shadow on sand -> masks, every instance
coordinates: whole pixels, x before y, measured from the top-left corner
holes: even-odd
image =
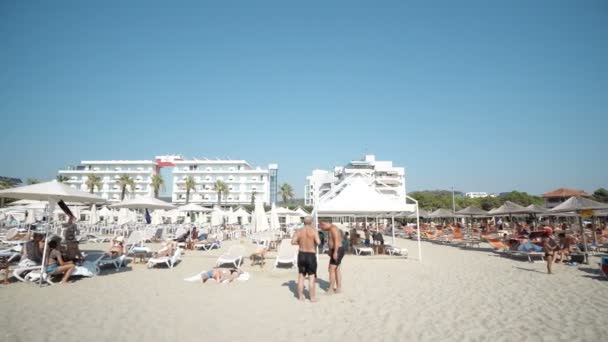
[[[297,283],[294,279],[284,283],[280,286],[287,287],[293,295],[294,298],[298,299],[297,287]],[[330,286],[329,282],[325,280],[317,278],[316,281],[321,291],[328,291]],[[306,298],[310,298],[310,294],[308,288],[307,289],[308,284],[308,280],[305,279],[304,285],[305,283],[304,295]]]

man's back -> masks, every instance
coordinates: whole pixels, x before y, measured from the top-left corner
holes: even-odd
[[[317,243],[318,237],[317,232],[311,226],[307,226],[297,232],[298,236],[299,251],[304,252],[308,252],[315,253],[316,249],[315,248]]]

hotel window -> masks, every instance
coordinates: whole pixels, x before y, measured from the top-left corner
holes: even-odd
[[[206,167],[206,169],[204,170],[208,171],[212,171],[212,168],[210,167]]]
[[[252,191],[257,191],[257,187],[254,186],[252,187],[251,188]]]
[[[234,176],[230,176],[228,179],[228,181],[234,181]]]
[[[211,176],[206,176],[205,179],[205,181],[211,181],[212,180]]]
[[[115,171],[120,171],[123,169],[120,167],[115,167]]]
[[[229,170],[230,171],[235,171],[235,168],[234,167],[230,167]]]
[[[257,177],[253,177],[252,176],[251,181],[256,182],[257,181]]]

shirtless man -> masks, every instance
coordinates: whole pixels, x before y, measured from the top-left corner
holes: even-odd
[[[336,226],[328,222],[321,220],[319,223],[319,227],[324,231],[328,232],[328,243],[330,260],[328,269],[330,280],[330,286],[327,294],[340,293],[342,284],[341,279],[340,265],[345,253],[342,243],[341,234]]]
[[[302,302],[304,299],[303,291],[304,289],[304,278],[308,275],[309,283],[310,302],[316,302],[316,273],[317,269],[316,246],[320,244],[320,240],[316,230],[312,226],[312,217],[308,216],[304,218],[304,228],[296,231],[292,239],[292,245],[299,245],[298,260],[298,282],[297,286],[298,298]]]

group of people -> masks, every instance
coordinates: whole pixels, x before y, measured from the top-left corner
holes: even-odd
[[[291,242],[299,247],[297,262],[298,271],[297,294],[299,300],[304,302],[304,282],[307,277],[308,280],[308,288],[311,302],[317,302],[316,290],[317,268],[317,258],[316,251],[321,242],[319,235],[312,225],[313,221],[312,217],[309,216],[304,218],[304,227],[295,232]],[[319,227],[327,236],[329,249],[328,254],[330,258],[328,267],[329,279],[329,285],[328,294],[340,293],[342,286],[342,278],[340,266],[345,253],[345,249],[343,245],[343,238],[338,228],[334,225],[326,221],[320,220]]]

